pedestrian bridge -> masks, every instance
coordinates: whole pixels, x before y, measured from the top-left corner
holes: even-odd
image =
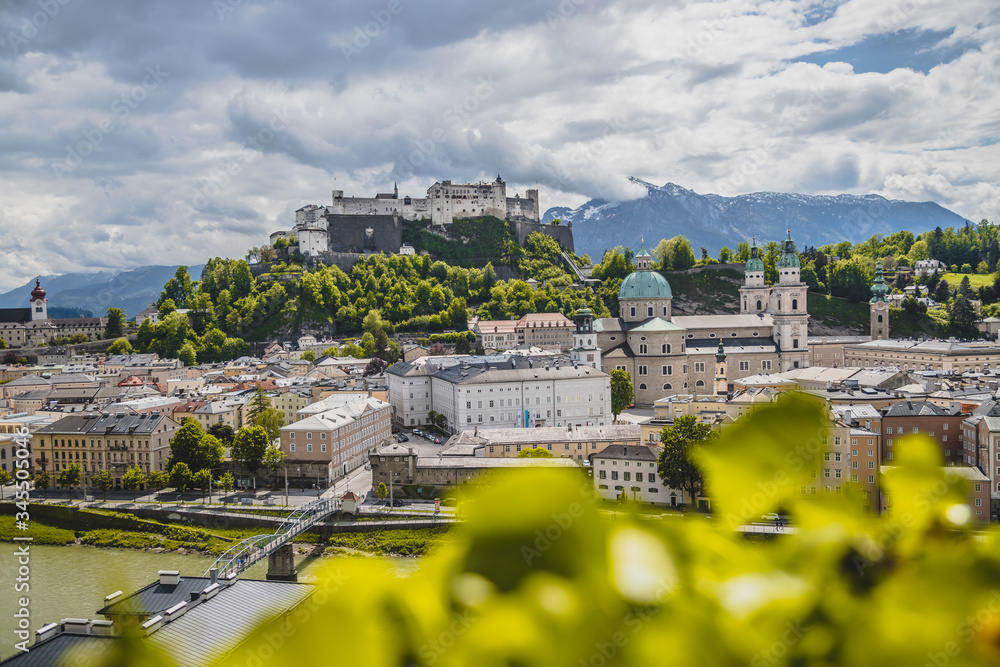
[[[217,576],[222,577],[232,574],[238,575],[261,560],[278,554],[279,550],[288,547],[286,558],[290,564],[294,562],[289,558],[291,541],[297,536],[312,527],[330,514],[340,509],[340,500],[320,498],[296,509],[282,522],[274,533],[259,535],[244,539],[231,547],[216,560],[206,572],[205,577],[209,575],[214,568],[217,572]],[[294,566],[290,565],[291,573],[275,573],[277,578],[294,577]],[[268,578],[273,574],[269,565]],[[276,561],[272,557],[271,566]]]

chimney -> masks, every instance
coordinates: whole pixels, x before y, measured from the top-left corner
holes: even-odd
[[[151,618],[141,625],[146,635],[150,635],[162,626],[164,622],[163,615],[156,615]]]
[[[215,596],[221,589],[221,586],[217,583],[213,583],[201,591],[201,595],[200,597],[204,600],[208,600]]]
[[[184,614],[187,610],[187,601],[182,601],[167,609],[164,614],[166,622],[169,622],[178,618]]]
[[[61,619],[61,624],[63,627],[63,632],[75,634],[89,634],[89,619],[69,618]]]
[[[117,634],[113,622],[108,620],[92,620],[90,623],[90,634],[96,636],[114,636]]]
[[[57,623],[49,623],[36,631],[36,643],[43,641],[51,637],[58,635],[60,630],[60,625]]]
[[[160,570],[158,572],[160,585],[167,586],[171,586],[179,584],[180,580],[180,575],[179,571]]]
[[[213,584],[218,581],[218,568],[211,568],[209,571],[210,582]]]

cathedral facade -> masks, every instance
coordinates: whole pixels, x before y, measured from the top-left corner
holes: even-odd
[[[799,257],[790,234],[782,244],[782,254],[777,264],[778,280],[774,285],[766,285],[760,251],[755,241],[751,247],[751,259],[746,263],[744,286],[740,289],[740,314],[672,316],[672,291],[667,279],[653,268],[651,255],[643,247],[635,257],[635,271],[623,280],[619,293],[620,316],[616,318],[599,318],[577,313],[578,332],[593,332],[600,352],[599,367],[608,372],[617,369],[627,370],[633,379],[636,405],[647,406],[659,399],[677,394],[715,395],[728,384],[718,373],[727,373],[730,380],[761,373],[775,372],[809,366],[806,286],[800,279]]]

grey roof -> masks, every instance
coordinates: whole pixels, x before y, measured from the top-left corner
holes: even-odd
[[[210,579],[206,577],[180,577],[178,585],[164,585],[157,581],[124,598],[117,600],[97,611],[98,615],[125,616],[131,615],[146,616],[152,616],[168,609],[178,603],[189,601],[191,592],[200,592],[210,585]]]
[[[68,416],[38,430],[38,433],[54,433],[63,434],[86,433],[124,435],[151,435],[162,423],[166,416],[154,414],[127,414],[121,413],[111,414],[89,413],[85,414]]]
[[[655,461],[658,459],[657,452],[654,448],[647,445],[632,446],[620,445],[611,445],[591,456],[591,460],[602,459],[632,460]]]
[[[726,354],[761,353],[775,353],[779,350],[777,344],[769,336],[759,338],[700,339],[689,339],[686,344],[686,350],[688,355],[707,354],[716,354],[721,340]]]
[[[478,429],[474,437],[466,431],[456,435],[447,441],[447,445],[470,444],[487,445],[590,442],[622,440],[639,440],[641,436],[641,428],[633,423],[601,426],[578,426],[571,428],[550,426],[526,429],[516,428]]]
[[[101,659],[109,653],[117,638],[85,635],[62,634],[48,640],[31,646],[29,652],[20,652],[2,662],[2,664],[19,667],[50,667],[54,665],[72,665],[101,664]]]
[[[987,354],[1000,354],[1000,346],[995,343],[986,343],[974,341],[960,341],[953,339],[943,340],[939,339],[929,340],[901,340],[888,339],[870,341],[851,346],[855,349],[876,349],[893,351],[950,355]]]
[[[672,317],[673,322],[687,329],[731,328],[736,327],[744,328],[761,327],[771,327],[773,323],[773,316],[767,312],[759,314],[740,314],[706,315],[676,316]]]
[[[944,416],[960,414],[960,409],[958,405],[953,405],[948,408],[942,407],[932,403],[924,401],[900,401],[889,406],[885,412],[885,417],[928,416]]]
[[[30,308],[0,308],[0,323],[12,323],[23,324],[31,321],[32,314]]]
[[[314,587],[306,584],[252,580],[237,580],[229,586],[222,589],[213,599],[197,605],[181,617],[161,627],[148,641],[168,653],[178,667],[215,664],[235,649],[262,623],[294,608],[312,594]]]

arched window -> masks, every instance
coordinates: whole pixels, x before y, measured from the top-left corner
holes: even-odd
[[[640,390],[646,390],[646,384],[640,384],[639,387]]]
[[[797,299],[793,299],[792,302],[792,310],[797,310]]]
[[[669,384],[664,384],[663,387],[664,390],[672,390],[672,385],[668,383]]]
[[[700,380],[698,380],[695,384],[696,387],[704,387],[705,385],[704,381]]]
[[[877,320],[878,323],[882,323],[883,321],[883,315],[879,314]]]
[[[756,308],[758,311],[762,309],[762,304],[761,300],[758,299],[756,303]]]

